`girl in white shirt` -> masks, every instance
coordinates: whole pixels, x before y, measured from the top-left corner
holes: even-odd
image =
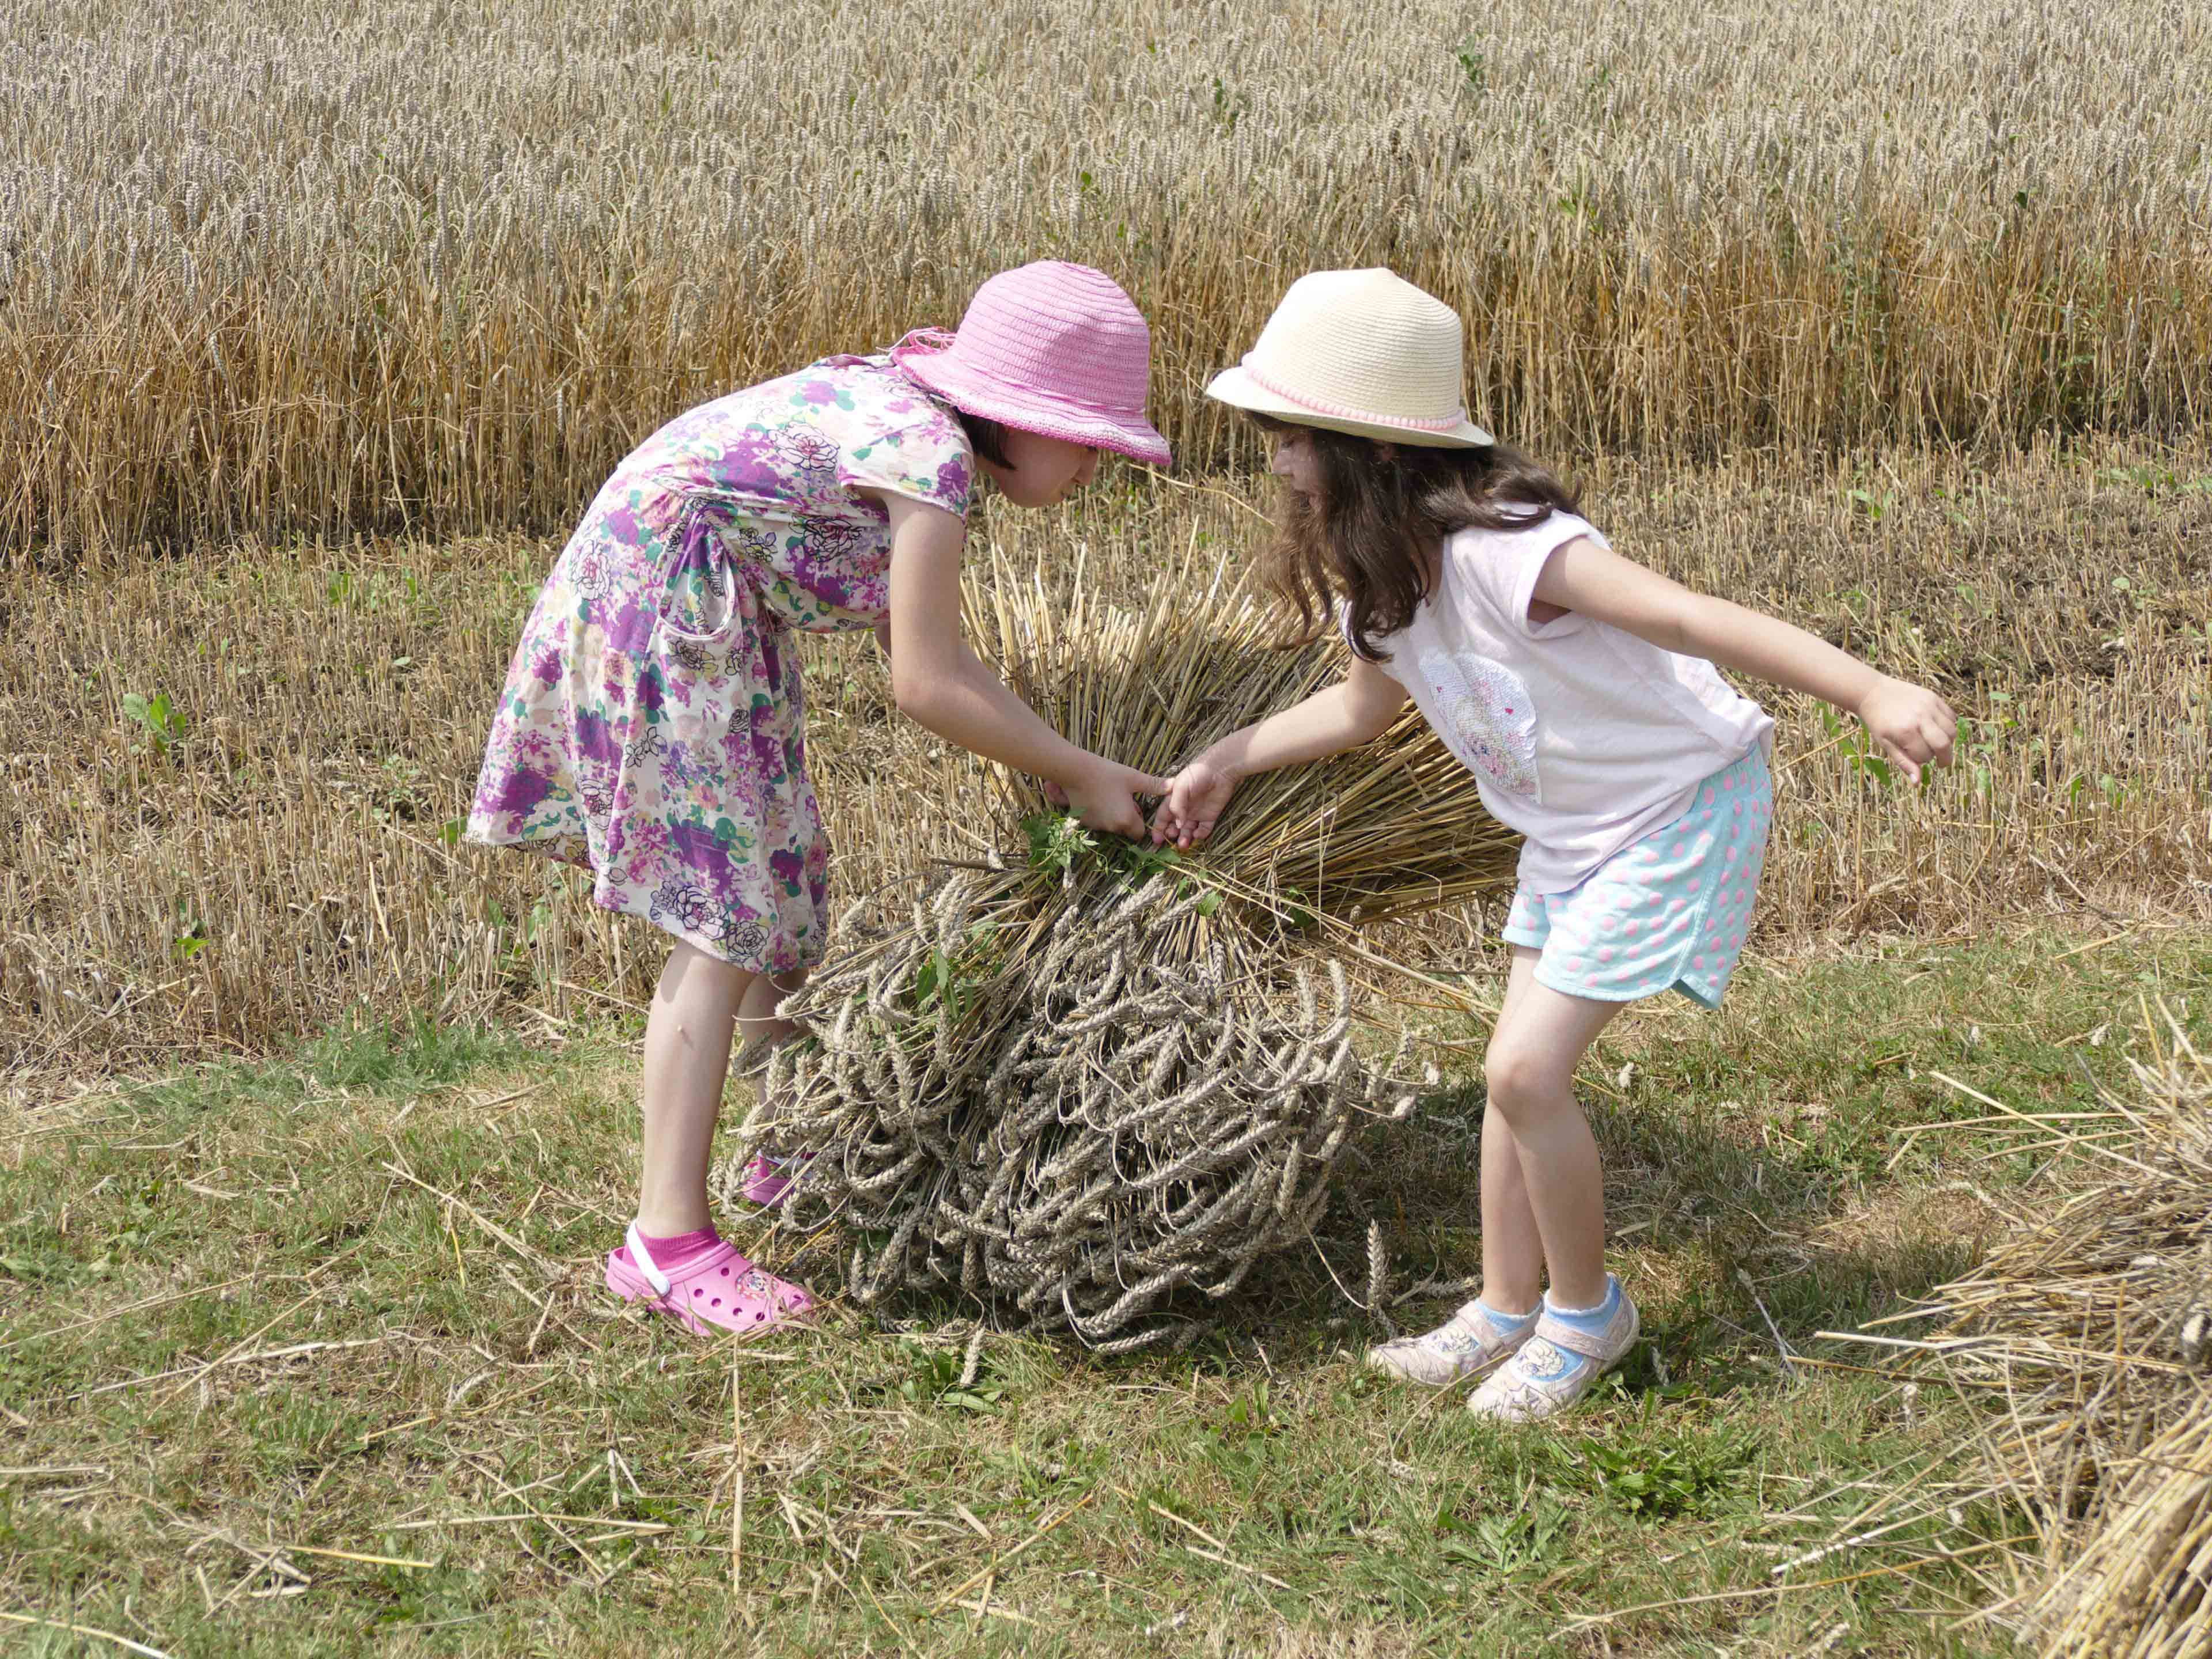
[[[1475,777],[1486,807],[1525,838],[1508,928],[1513,965],[1487,1052],[1481,1190],[1484,1290],[1439,1329],[1374,1350],[1380,1368],[1431,1385],[1481,1379],[1468,1402],[1477,1413],[1519,1420],[1561,1410],[1628,1352],[1639,1328],[1635,1307],[1603,1264],[1604,1225],[1598,1150],[1572,1091],[1573,1073],[1590,1042],[1626,1002],[1671,988],[1717,1007],[1748,928],[1771,811],[1771,719],[1723,681],[1713,663],[1815,695],[1863,720],[1876,746],[1910,776],[1950,758],[1956,717],[1935,693],[1887,677],[1794,626],[1686,588],[1613,552],[1559,480],[1468,422],[1462,399],[1462,329],[1456,313],[1385,270],[1311,273],[1293,284],[1247,357],[1207,388],[1275,434],[1273,469],[1287,485],[1269,575],[1310,631],[1334,611],[1353,654],[1344,681],[1217,743],[1176,775],[1152,825],[1155,838],[1187,848],[1207,837],[1242,776],[1358,747],[1387,730],[1408,696]]]

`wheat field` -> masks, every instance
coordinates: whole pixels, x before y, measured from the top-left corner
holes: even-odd
[[[877,349],[915,325],[950,323],[981,276],[1024,258],[1064,256],[1103,266],[1128,287],[1156,325],[1157,410],[1187,464],[1230,459],[1242,440],[1198,396],[1204,375],[1242,350],[1287,282],[1308,268],[1385,263],[1456,305],[1469,321],[1471,395],[1486,424],[1545,448],[1712,454],[1750,446],[1805,454],[1887,441],[1988,443],[2092,428],[2173,435],[2201,422],[2212,359],[2212,109],[2191,70],[2212,54],[2212,12],[2179,0],[2081,6],[1881,0],[1734,9],[1413,3],[1270,6],[1030,0],[953,9],[908,0],[787,9],[724,0],[337,6],[325,0],[6,0],[0,15],[0,547],[95,547],[303,532],[557,531],[636,439],[689,404],[832,349]]]

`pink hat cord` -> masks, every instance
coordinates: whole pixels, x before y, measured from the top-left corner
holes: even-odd
[[[954,331],[932,326],[911,330],[888,352],[895,362],[903,363],[905,357],[911,355],[932,355],[949,349],[956,340]]]

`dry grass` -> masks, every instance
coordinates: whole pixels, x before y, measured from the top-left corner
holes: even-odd
[[[775,19],[738,3],[448,5],[95,0],[60,10],[21,1],[0,9],[0,66],[25,94],[0,110],[0,546],[412,528],[450,534],[563,528],[621,454],[683,407],[822,351],[879,347],[914,325],[949,322],[980,277],[1019,258],[1065,255],[1111,270],[1157,323],[1160,418],[1190,463],[1220,459],[1235,440],[1197,393],[1205,374],[1243,349],[1288,281],[1311,267],[1387,262],[1467,315],[1477,413],[1540,447],[1820,450],[1875,439],[1984,439],[2089,428],[2173,434],[2201,423],[2212,365],[2212,115],[2190,68],[2212,53],[2204,9],[2145,0],[2091,8],[1866,1],[1774,8],[1391,4],[1313,10],[1229,3],[797,8]]]
[[[2130,1058],[2131,1087],[2100,1089],[2089,1109],[2016,1104],[1937,1074],[1984,1115],[1966,1121],[2039,1168],[2015,1196],[1976,1195],[2013,1224],[1982,1262],[1855,1340],[1904,1350],[1929,1380],[1957,1389],[1979,1408],[1960,1453],[1990,1480],[1971,1500],[2005,1499],[2026,1518],[2008,1594],[1992,1596],[1988,1615],[2033,1634],[2039,1651],[2064,1659],[2124,1653],[2140,1659],[2179,1659],[2206,1651],[2207,1541],[2212,1540],[2212,1396],[2203,1371],[2212,1353],[2212,1061],[2191,1042],[2185,1000],[2142,1009],[2142,1059]],[[1960,1486],[1951,1481],[1892,1492],[1863,1521],[1889,1534],[1960,1510]],[[1936,1321],[1925,1336],[1898,1336],[1897,1320]]]
[[[345,549],[247,547],[192,559],[0,574],[0,728],[9,733],[0,837],[0,1064],[20,1070],[160,1064],[317,1028],[348,1007],[459,1017],[518,1000],[556,1013],[646,996],[660,963],[656,943],[591,908],[558,866],[447,845],[473,781],[489,706],[551,549],[514,540]],[[1961,767],[1922,792],[1877,783],[1800,699],[1782,698],[1780,812],[1756,949],[1820,929],[1942,934],[2006,918],[2086,908],[2118,940],[2212,902],[2207,631],[2212,631],[2212,456],[2110,453],[2100,459],[2032,458],[1991,468],[1905,462],[1865,476],[1729,469],[1600,477],[1591,509],[1624,547],[1697,584],[1792,615],[1887,668],[1938,684],[1971,721]],[[989,785],[984,767],[897,717],[872,643],[836,639],[812,643],[811,750],[847,900],[866,896],[926,851],[974,857],[960,828]],[[1243,545],[1259,530],[1250,509],[1218,492],[1161,490],[1116,500],[1109,491],[1062,514],[993,514],[987,533],[1006,563],[1067,594],[1077,574],[1109,598],[1142,591],[1162,547]],[[1453,918],[1391,948],[1448,963],[1468,936]]]

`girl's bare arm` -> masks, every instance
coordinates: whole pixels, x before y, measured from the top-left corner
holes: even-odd
[[[1145,823],[1133,796],[1165,793],[1165,781],[1087,752],[1054,732],[974,654],[963,633],[959,573],[965,532],[962,520],[942,508],[897,496],[884,495],[892,527],[889,631],[893,697],[902,711],[931,731],[977,754],[1062,786],[1076,814],[1088,825],[1127,836],[1142,835]]]
[[[1233,780],[1344,751],[1373,740],[1389,726],[1407,700],[1403,689],[1376,665],[1354,657],[1344,680],[1218,740],[1198,758]]]
[[[1946,702],[1934,692],[1881,673],[1801,629],[1730,602],[1695,592],[1579,536],[1552,552],[1534,586],[1534,599],[1610,623],[1669,651],[1705,659],[1747,674],[1814,695],[1863,719],[1880,747],[1917,781],[1922,763],[1949,763],[1957,718]]]
[[[1395,720],[1407,698],[1402,688],[1376,665],[1355,658],[1344,680],[1218,741],[1171,779],[1166,798],[1153,820],[1154,842],[1172,841],[1185,848],[1208,837],[1241,777],[1356,748],[1379,737]]]

